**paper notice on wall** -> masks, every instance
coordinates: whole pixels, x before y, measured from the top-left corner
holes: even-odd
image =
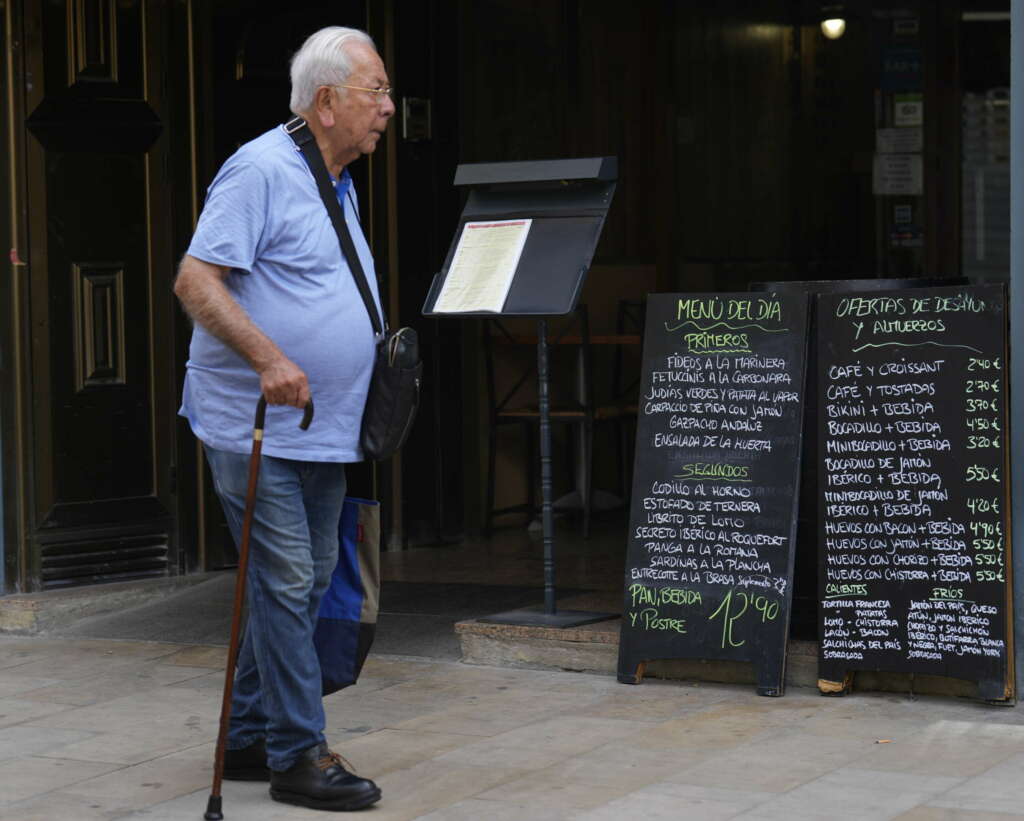
[[[883,154],[920,153],[923,149],[923,127],[906,127],[904,128],[880,128],[876,130],[876,153]]]
[[[478,312],[500,312],[504,305],[532,223],[531,219],[482,222],[467,222],[464,226],[447,275],[435,304],[434,311],[440,313]]]
[[[893,124],[898,127],[923,126],[923,96],[919,93],[893,94]]]
[[[923,168],[921,154],[876,154],[874,158],[873,173],[873,191],[874,195],[893,196],[917,196],[923,194]]]

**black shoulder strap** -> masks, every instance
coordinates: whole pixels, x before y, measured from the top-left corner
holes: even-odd
[[[348,264],[358,289],[368,312],[375,335],[380,338],[384,330],[370,291],[368,283],[337,197],[313,133],[300,118],[295,118],[284,126],[285,130],[300,149],[307,160],[317,185],[319,193],[329,215],[338,238],[339,244]]]

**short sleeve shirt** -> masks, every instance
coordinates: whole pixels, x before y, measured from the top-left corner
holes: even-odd
[[[252,320],[308,377],[315,408],[314,422],[307,431],[300,431],[301,411],[293,407],[269,406],[262,452],[274,456],[305,461],[350,462],[362,460],[358,437],[373,363],[374,337],[370,320],[309,167],[288,134],[280,126],[245,144],[223,165],[211,185],[188,254],[200,260],[231,269],[225,280],[227,289]],[[180,414],[188,419],[195,436],[213,448],[243,454],[251,450],[254,413],[260,394],[259,377],[243,358],[197,323],[192,336]],[[354,191],[346,175],[338,185],[345,217],[379,312],[380,308],[372,257],[360,226]]]

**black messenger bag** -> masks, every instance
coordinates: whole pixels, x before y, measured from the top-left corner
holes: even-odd
[[[312,132],[300,117],[285,124],[285,129],[306,158],[356,284],[368,312],[376,340],[375,362],[361,425],[360,444],[366,460],[381,461],[393,456],[404,443],[412,426],[418,408],[422,373],[417,333],[408,326],[391,331],[379,316],[341,207]]]

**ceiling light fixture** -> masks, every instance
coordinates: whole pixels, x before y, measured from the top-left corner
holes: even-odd
[[[821,31],[826,38],[833,40],[839,39],[844,33],[846,29],[846,21],[842,18],[828,18],[821,21]]]

